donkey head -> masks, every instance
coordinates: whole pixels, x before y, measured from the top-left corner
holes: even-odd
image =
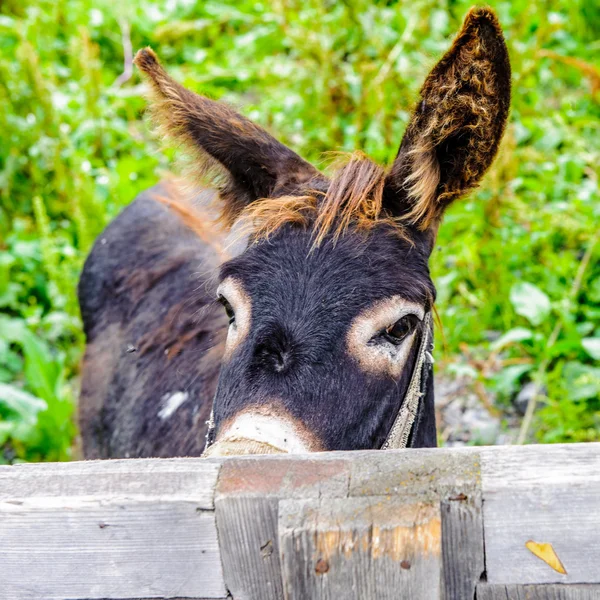
[[[218,296],[229,317],[229,331],[214,408],[214,442],[209,453],[223,454],[380,448],[387,439],[414,381],[413,372],[422,368],[423,336],[428,336],[435,290],[429,274],[428,261],[444,209],[454,200],[476,186],[496,154],[506,122],[510,98],[510,65],[499,22],[489,8],[471,10],[452,46],[428,76],[392,167],[387,171],[358,154],[328,178],[259,127],[230,109],[186,90],[167,75],[150,49],[141,50],[135,61],[150,80],[158,120],[166,132],[198,156],[197,167],[216,173],[225,222],[249,232],[247,249],[221,266]],[[412,433],[409,445],[436,445],[432,413],[428,432]],[[412,425],[415,407],[406,413]]]

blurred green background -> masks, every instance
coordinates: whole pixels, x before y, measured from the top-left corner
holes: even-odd
[[[471,3],[467,0],[415,0],[401,2],[370,0],[285,0],[261,1],[131,0],[119,4],[100,0],[0,1],[0,462],[23,460],[66,460],[73,457],[77,432],[74,417],[83,340],[75,290],[81,265],[99,231],[137,194],[171,168],[172,153],[158,147],[143,119],[145,103],[138,73],[122,76],[128,49],[151,45],[178,80],[191,89],[231,102],[306,157],[321,165],[324,151],[361,149],[384,164],[393,159],[420,85],[429,69],[447,48]],[[538,406],[524,439],[545,442],[600,440],[600,196],[598,186],[600,146],[600,4],[595,0],[517,0],[493,2],[505,30],[513,67],[513,101],[510,121],[499,157],[478,191],[448,211],[432,261],[444,333],[437,331],[437,373],[447,378],[462,377],[505,426],[521,418],[513,406],[514,396],[529,382],[537,383]]]

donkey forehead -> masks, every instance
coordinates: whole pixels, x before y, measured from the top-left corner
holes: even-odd
[[[240,280],[255,306],[271,311],[304,311],[324,308],[347,314],[354,313],[376,300],[393,296],[401,296],[410,302],[428,306],[433,300],[435,291],[429,275],[426,251],[383,232],[372,232],[368,237],[358,233],[347,233],[334,244],[330,238],[314,249],[310,232],[289,226],[269,239],[252,245],[242,255],[222,265],[221,280],[230,277]]]

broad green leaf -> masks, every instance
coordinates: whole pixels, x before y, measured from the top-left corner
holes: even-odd
[[[36,395],[50,403],[55,401],[57,394],[57,386],[60,376],[60,372],[61,368],[56,359],[51,353],[46,343],[27,330],[23,338],[22,343],[23,352],[25,357],[25,374],[28,386]]]
[[[590,284],[587,290],[587,295],[593,302],[600,303],[600,277],[596,277]]]
[[[569,362],[565,364],[562,372],[568,393],[570,399],[574,401],[588,400],[588,399],[600,397],[600,368],[597,368],[577,362]]]
[[[19,441],[25,444],[34,444],[39,438],[37,430],[37,421],[15,420],[0,420],[0,446],[10,439]]]
[[[10,343],[21,343],[28,330],[23,320],[19,319],[10,318],[0,314],[0,339]]]
[[[46,409],[47,405],[45,401],[25,391],[10,385],[0,383],[0,404],[6,407],[17,414],[22,418],[28,420],[35,420],[37,413]]]
[[[493,376],[494,389],[502,396],[509,397],[517,391],[519,381],[521,377],[532,369],[532,365],[528,364],[523,365],[512,365],[503,369]]]
[[[517,314],[522,316],[529,320],[529,322],[536,326],[544,322],[549,315],[551,310],[551,306],[549,298],[541,289],[534,285],[527,282],[520,282],[512,286],[510,293],[510,300]]]
[[[0,446],[4,444],[12,435],[15,429],[16,425],[14,421],[4,421],[0,420]]]
[[[596,360],[600,360],[600,337],[588,337],[582,339],[582,345],[586,351],[592,358]]]
[[[505,333],[499,338],[491,344],[491,349],[496,351],[510,344],[531,339],[533,336],[533,332],[529,329],[517,327],[510,330]]]

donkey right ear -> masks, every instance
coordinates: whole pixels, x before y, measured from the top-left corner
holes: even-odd
[[[499,23],[493,11],[488,8],[474,8],[468,14],[461,29],[449,50],[429,74],[421,90],[421,99],[409,123],[396,159],[387,178],[384,202],[389,212],[401,217],[421,230],[435,229],[449,203],[475,187],[495,157],[506,124],[510,102],[511,73],[508,54]]]
[[[260,127],[225,105],[200,96],[186,89],[171,78],[160,64],[156,55],[149,47],[137,53],[134,62],[148,78],[152,88],[152,108],[156,121],[165,135],[183,144],[192,155],[198,158],[198,168],[212,172],[217,171],[221,196],[224,202],[223,220],[230,226],[246,205],[255,200],[284,194],[295,187],[319,176],[319,172],[311,165]]]

